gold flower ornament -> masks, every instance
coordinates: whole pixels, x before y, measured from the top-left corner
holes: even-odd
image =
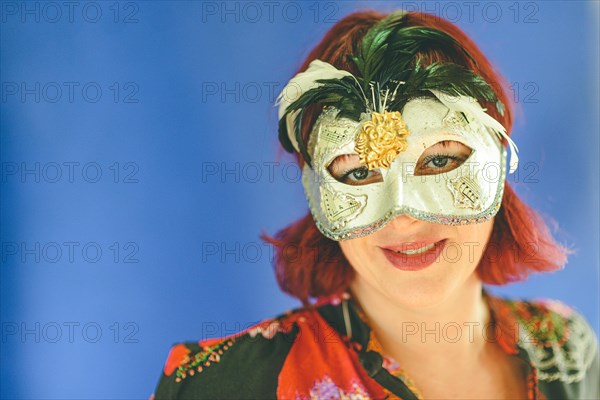
[[[382,114],[373,112],[371,121],[364,122],[356,137],[355,150],[359,156],[360,162],[366,165],[369,170],[380,168],[389,168],[394,159],[403,151],[407,150],[407,142],[406,138],[409,134],[400,112],[396,111],[390,112],[386,111]]]

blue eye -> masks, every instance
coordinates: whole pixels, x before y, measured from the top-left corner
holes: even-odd
[[[352,185],[360,185],[374,182],[375,181],[381,181],[381,177],[378,171],[375,170],[369,171],[367,167],[363,166],[364,167],[355,168],[348,171],[344,173],[341,177],[337,178],[340,182]]]
[[[449,157],[436,157],[431,160],[431,162],[437,167],[443,167],[447,165]]]
[[[425,175],[436,174],[440,173],[447,172],[456,168],[462,164],[468,157],[458,157],[454,155],[448,154],[435,154],[425,158],[419,165],[418,170],[421,173],[417,173],[414,175]]]
[[[383,180],[379,169],[369,170],[365,165],[360,163],[358,155],[354,154],[347,154],[336,157],[327,168],[333,178],[342,183],[355,186],[360,185],[365,185],[377,182],[382,182]]]
[[[432,163],[434,167],[438,168],[442,168],[446,166],[447,166],[448,162],[451,161],[460,161],[459,158],[451,155],[445,154],[447,155],[437,155],[431,156],[427,158],[423,162],[425,166],[428,166],[428,164]]]
[[[346,175],[351,175],[354,179],[358,180],[362,180],[366,179],[369,174],[369,172],[367,168],[366,167],[362,167],[360,168],[352,170],[349,174]]]
[[[414,175],[432,175],[439,174],[451,171],[457,168],[465,162],[470,157],[472,150],[468,146],[456,141],[442,141],[429,148],[417,163]]]

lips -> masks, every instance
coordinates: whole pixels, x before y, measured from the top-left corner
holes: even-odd
[[[429,266],[435,262],[441,254],[446,244],[446,239],[440,240],[432,239],[434,240],[424,240],[392,246],[381,247],[382,252],[391,264],[398,269],[409,271],[415,271],[423,269]]]
[[[428,239],[423,239],[415,241],[402,243],[397,245],[382,246],[382,248],[398,252],[401,251],[403,252],[408,251],[413,251],[432,244],[435,244],[444,239],[441,238],[426,238]]]

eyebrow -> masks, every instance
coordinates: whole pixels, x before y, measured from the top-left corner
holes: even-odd
[[[354,154],[342,154],[344,155],[340,155],[333,159],[327,168],[333,173],[334,172],[341,172],[341,167],[338,165],[345,162],[352,163],[355,161],[358,161],[358,156]]]

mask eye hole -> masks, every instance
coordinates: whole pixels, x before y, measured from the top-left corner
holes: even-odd
[[[368,170],[368,169],[365,165],[360,163],[358,154],[345,154],[337,157],[331,162],[327,168],[333,178],[342,183],[355,186],[361,185],[365,185],[377,182],[382,182],[383,179],[379,169]]]
[[[473,151],[471,148],[458,141],[446,140],[437,143],[426,149],[420,157],[416,164],[414,176],[430,175],[435,175],[451,171],[459,167],[469,158]]]

